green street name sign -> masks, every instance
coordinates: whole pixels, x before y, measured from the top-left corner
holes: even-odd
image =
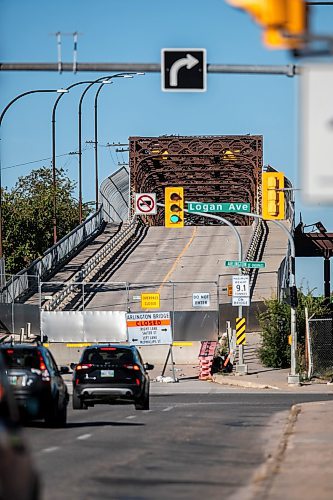
[[[220,212],[229,213],[246,212],[250,212],[250,203],[231,202],[215,203],[190,202],[187,202],[187,209],[189,213],[201,212],[206,213],[213,213]]]
[[[266,267],[266,263],[262,261],[241,261],[229,260],[225,261],[225,267],[244,268],[264,268]]]

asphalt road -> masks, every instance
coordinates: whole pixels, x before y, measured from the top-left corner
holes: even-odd
[[[273,448],[277,446],[288,417],[290,405],[306,401],[327,400],[330,396],[323,394],[289,394],[251,391],[224,387],[194,380],[173,384],[153,384],[150,411],[137,411],[131,406],[102,406],[84,411],[74,411],[69,407],[68,426],[64,429],[48,429],[41,423],[31,423],[25,430],[42,482],[43,500],[110,499],[125,500],[158,499],[200,499],[206,497],[213,499],[230,498],[239,499],[248,486],[255,471],[263,464]]]
[[[113,288],[105,286],[101,289],[95,288],[96,294],[91,297],[86,292],[85,301],[85,308],[91,310],[127,310],[128,305],[132,312],[141,310],[141,304],[134,298],[142,292],[159,291],[161,298],[161,310],[192,310],[192,294],[201,290],[196,282],[211,282],[205,284],[203,290],[210,293],[210,310],[216,310],[217,291],[216,286],[217,275],[221,273],[220,285],[221,289],[229,284],[234,270],[225,267],[225,259],[238,259],[238,243],[234,233],[228,226],[186,226],[181,230],[162,227],[150,227],[145,238],[128,257],[123,265],[108,278],[102,280],[117,283],[130,283],[128,294],[124,284],[121,292],[119,287]],[[253,227],[242,226],[237,228],[240,234],[245,252],[248,247]],[[220,302],[231,302],[226,293],[220,293]],[[168,283],[169,279],[179,283],[174,289]]]

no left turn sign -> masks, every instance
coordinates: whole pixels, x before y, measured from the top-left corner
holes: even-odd
[[[138,215],[144,214],[147,215],[154,215],[157,213],[156,198],[156,193],[136,193],[135,196],[135,214]]]

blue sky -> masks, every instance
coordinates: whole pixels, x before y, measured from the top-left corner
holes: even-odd
[[[265,48],[261,41],[260,28],[245,14],[229,6],[222,0],[171,0],[164,2],[157,0],[59,0],[53,3],[42,0],[0,0],[0,62],[57,62],[56,32],[68,33],[79,32],[78,47],[78,62],[160,63],[161,48],[206,48],[208,64],[303,64],[304,60],[294,60],[287,51],[272,51]],[[129,136],[174,134],[189,135],[262,134],[264,138],[264,164],[269,164],[282,171],[290,178],[295,187],[299,187],[298,150],[298,79],[281,76],[208,74],[207,93],[162,93],[159,73],[148,73],[128,80],[115,79],[113,85],[105,85],[99,97],[99,159],[101,180],[117,168],[119,162],[127,161],[127,156],[103,145],[114,142],[126,143]],[[3,121],[1,148],[3,185],[12,187],[18,178],[43,165],[51,166],[51,113],[56,94],[34,94],[21,99],[10,108]],[[81,80],[92,80],[104,75],[99,73],[13,72],[0,72],[0,103],[1,109],[17,95],[28,90],[66,87]],[[64,166],[73,180],[77,180],[77,156],[67,154],[78,150],[78,101],[85,86],[79,86],[61,100],[57,113],[57,148],[58,166]],[[94,139],[93,124],[93,107],[95,92],[92,88],[85,98],[82,110],[83,141],[84,149],[82,160],[83,196],[85,201],[94,200],[94,159],[92,146],[85,143]],[[298,259],[296,273],[298,282],[322,292],[322,259]],[[300,211],[306,224],[321,220],[329,231],[333,231],[332,206],[305,206],[297,191],[296,202],[297,223]],[[330,33],[333,25],[333,7],[316,7],[311,18],[312,28],[319,33]],[[73,36],[63,35],[62,40],[62,62],[71,62],[73,57]]]

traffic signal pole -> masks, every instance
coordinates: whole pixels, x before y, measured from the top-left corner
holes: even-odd
[[[198,215],[198,216],[217,220],[227,225],[232,229],[235,234],[237,240],[238,246],[238,257],[241,262],[243,255],[243,247],[241,238],[239,233],[235,226],[231,222],[224,218],[216,215],[199,212],[194,212],[190,212],[192,215]],[[247,374],[247,366],[244,362],[244,346],[240,344],[239,349],[239,362],[236,368],[236,372],[240,374]],[[241,318],[242,316],[242,308],[241,304],[238,308],[238,317]],[[165,207],[165,204],[157,203],[156,205],[161,207]],[[243,274],[241,268],[239,268],[239,274]],[[189,212],[185,207],[183,210],[185,212]],[[219,313],[219,303],[218,305],[218,315]]]
[[[300,377],[297,371],[296,363],[297,341],[296,307],[294,301],[291,305],[290,332],[292,341],[291,350],[291,368],[290,373],[288,376],[288,384],[300,384]],[[291,233],[284,225],[281,221],[277,220],[270,220],[283,230],[286,234],[288,238],[290,245],[291,253],[291,257],[289,279],[289,286],[293,288],[296,284],[295,275],[295,245],[293,237]],[[262,216],[252,213],[247,213],[237,212],[241,215],[245,215],[259,219],[265,220]]]

